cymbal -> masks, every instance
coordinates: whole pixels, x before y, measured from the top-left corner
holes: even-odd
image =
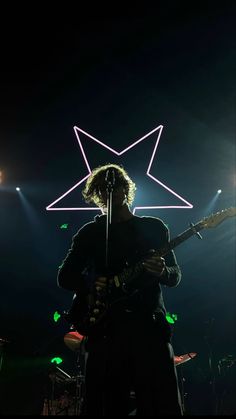
[[[175,365],[179,365],[188,361],[194,358],[197,354],[196,352],[192,352],[182,355],[178,356],[174,356],[174,363]]]
[[[64,337],[64,342],[68,348],[74,351],[78,350],[80,347],[82,341],[84,337],[84,336],[80,334],[76,331],[72,331],[67,333],[66,333]]]

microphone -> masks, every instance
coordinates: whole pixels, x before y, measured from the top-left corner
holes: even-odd
[[[114,169],[109,169],[106,171],[105,180],[105,181],[108,185],[113,186],[115,185],[115,173]]]

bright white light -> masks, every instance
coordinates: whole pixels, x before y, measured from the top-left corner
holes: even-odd
[[[15,190],[20,191],[20,188],[18,187],[15,188],[17,189]]]
[[[222,190],[220,189],[216,192],[219,194],[223,193],[222,192]]]

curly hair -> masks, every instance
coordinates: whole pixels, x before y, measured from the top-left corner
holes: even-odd
[[[114,169],[116,181],[116,184],[123,187],[127,200],[128,205],[131,205],[133,201],[135,196],[136,186],[134,182],[129,178],[127,171],[123,167],[116,164],[108,163],[108,164],[100,166],[92,170],[92,171],[86,182],[85,187],[82,192],[83,197],[86,203],[95,203],[99,207],[105,208],[106,206],[101,196],[101,189],[105,184],[105,178],[107,170],[111,168]]]

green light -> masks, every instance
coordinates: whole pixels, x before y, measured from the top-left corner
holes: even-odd
[[[54,321],[57,322],[61,316],[60,313],[57,312],[59,311],[55,311],[53,317]]]
[[[169,322],[167,323],[174,324],[174,321],[171,316],[167,313],[166,316],[166,320]]]
[[[175,322],[176,320],[177,322],[177,314],[172,314],[169,312],[167,312],[166,315],[166,319],[170,324],[174,324]]]
[[[56,363],[57,365],[62,363],[63,362],[62,358],[59,357],[55,357],[51,359],[50,362],[52,363]]]
[[[61,229],[67,229],[68,227],[68,223],[65,223],[61,225],[60,228]]]

